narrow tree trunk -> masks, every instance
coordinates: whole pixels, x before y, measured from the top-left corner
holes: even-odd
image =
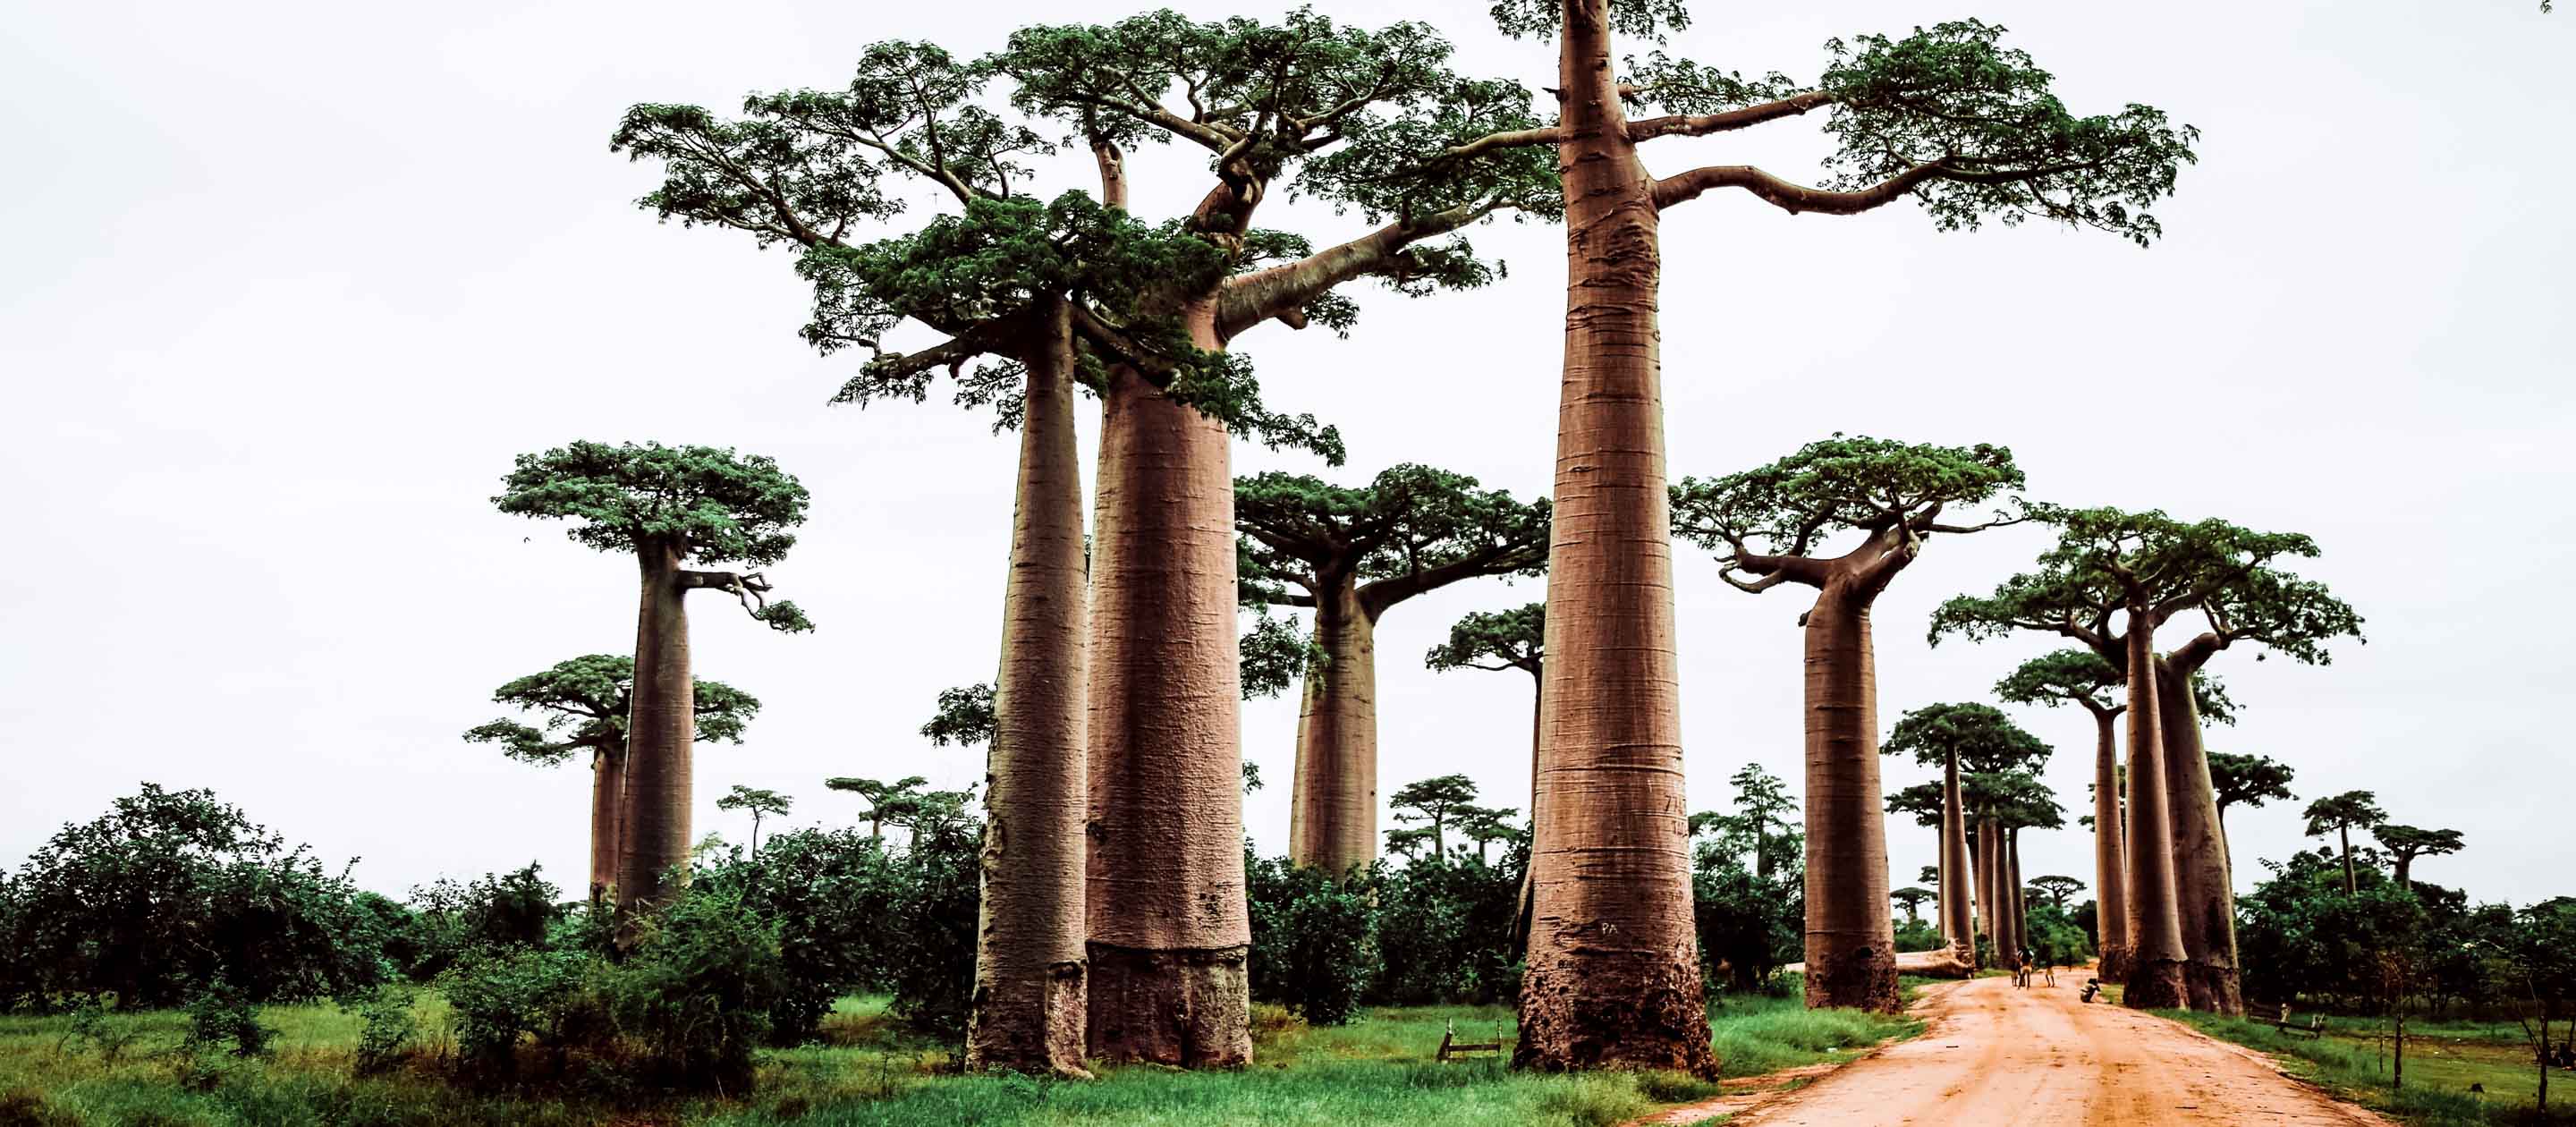
[[[1531,670],[1538,692],[1534,694],[1531,751],[1530,786],[1526,810],[1529,815],[1533,856],[1538,833],[1536,815],[1543,729],[1543,704],[1544,680],[1542,668]],[[1518,892],[1513,941],[1515,947],[1525,950],[1530,934],[1534,905],[1534,889],[1532,876],[1535,866],[1525,859],[1523,875]]]
[[[2132,964],[2122,1000],[2131,1008],[2179,1008],[2188,1002],[2183,966],[2187,958],[2182,938],[2161,737],[2150,616],[2144,607],[2131,606],[2126,642],[2130,759],[2128,778],[2131,843],[2129,853]]]
[[[1805,1001],[1810,1008],[1849,1007],[1892,1013],[1902,1009],[1896,972],[1875,703],[1875,675],[1868,596],[1838,575],[1820,593],[1805,623]]]
[[[2097,910],[2096,927],[2100,961],[2096,976],[2105,981],[2125,981],[2129,962],[2126,858],[2122,830],[2124,822],[2118,786],[2118,753],[2114,714],[2107,710],[2096,711],[2097,729],[2094,800]]]
[[[1991,817],[1980,817],[1978,823],[1976,874],[1980,929],[1988,939],[1994,965],[2003,966],[2007,955],[2004,912],[1999,892],[2001,881],[1999,875],[2002,857],[2000,828]]]
[[[975,989],[967,1045],[967,1069],[1084,1076],[1087,959],[1084,904],[1086,582],[1082,501],[1072,395],[1073,348],[1066,306],[1050,302],[1022,359],[1027,375],[1011,558],[1004,602],[1005,621],[985,791],[988,817],[980,857],[981,890]]]
[[[1345,574],[1317,593],[1316,644],[1327,656],[1324,665],[1307,673],[1298,737],[1291,807],[1290,859],[1297,864],[1318,867],[1338,877],[1375,859],[1377,844],[1377,719],[1375,709],[1373,619],[1356,592],[1356,577]]]
[[[639,545],[641,585],[638,627],[628,730],[628,749],[617,884],[620,907],[631,912],[664,903],[677,888],[665,881],[684,878],[691,842],[692,752],[694,737],[694,693],[681,578],[682,554],[677,544]]]
[[[1944,939],[1951,945],[1961,962],[1971,967],[1975,966],[1971,864],[1957,755],[1954,750],[1947,755],[1944,766],[1939,895]]]
[[[2027,895],[2023,881],[2019,855],[2018,826],[2004,829],[2006,864],[2004,875],[2006,888],[2005,901],[2010,909],[2012,948],[2017,963],[2021,952],[2031,949],[2028,930]]]
[[[2161,659],[2156,663],[2160,739],[2165,755],[2165,775],[2173,829],[2179,913],[2187,958],[2186,981],[2192,1009],[2229,1015],[2244,1013],[2236,938],[2232,878],[2190,680],[2192,671]]]
[[[1547,610],[1543,755],[1534,853],[1534,916],[1514,1063],[1531,1068],[1662,1067],[1715,1076],[1695,935],[1681,747],[1656,312],[1659,260],[1652,186],[1629,141],[1612,71],[1608,0],[1565,0],[1559,83],[1562,94],[1560,177],[1567,207],[1568,299]]]
[[[1246,956],[1250,939],[1243,871],[1233,498],[1227,434],[1220,423],[1161,394],[1135,371],[1115,369],[1105,394],[1093,554],[1089,716],[1090,837],[1086,873],[1090,974],[1089,1047],[1098,1059],[1231,1068],[1251,1060]],[[1184,315],[1200,347],[1215,349],[1212,306],[1203,304]]]
[[[2339,823],[2338,828],[2347,895],[2357,895],[2357,882],[2353,859],[2352,848],[2349,841],[2349,823]]]
[[[2392,873],[2395,887],[2402,889],[2412,888],[2410,880],[2412,855],[2398,854],[2393,857]]]
[[[594,786],[592,800],[589,884],[591,904],[595,907],[614,904],[620,860],[620,828],[625,792],[626,764],[623,752],[601,748],[593,754]]]

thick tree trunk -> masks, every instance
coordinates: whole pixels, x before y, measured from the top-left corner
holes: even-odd
[[[982,889],[973,1008],[967,1039],[967,1069],[1085,1076],[1086,924],[1084,909],[1086,784],[1085,646],[1087,569],[1072,386],[1074,359],[1067,309],[1058,302],[1049,307],[1023,357],[1027,377],[1011,557],[1004,601],[1005,621],[985,791],[988,816],[980,859]]]
[[[2129,964],[2127,882],[2122,806],[2118,791],[2118,755],[2114,713],[2107,711],[2095,712],[2097,723],[2094,800],[2096,872],[2096,926],[2100,961],[2096,976],[2107,981],[2123,981]]]
[[[1540,761],[1544,727],[1543,714],[1544,677],[1542,668],[1530,670],[1538,691],[1534,695],[1531,752],[1530,785],[1525,811],[1529,814],[1533,847],[1537,836],[1536,816]],[[1513,941],[1515,947],[1525,950],[1529,938],[1534,906],[1533,865],[1525,861],[1523,876],[1518,890]]]
[[[2192,1009],[2229,1015],[2244,1013],[2236,937],[2232,878],[2190,680],[2193,670],[2159,658],[2156,664],[2160,740],[2162,744],[2176,867],[2177,905],[2187,959],[2186,981]]]
[[[2131,964],[2123,999],[2130,1008],[2180,1008],[2188,1002],[2184,968],[2187,956],[2183,942],[2162,748],[2150,616],[2143,607],[2131,606],[2126,642],[2127,716],[2130,747],[2129,771]]]
[[[1089,714],[1090,843],[1086,871],[1090,972],[1089,1047],[1097,1059],[1230,1068],[1249,1063],[1248,925],[1243,870],[1233,500],[1227,433],[1218,422],[1163,395],[1135,371],[1114,369],[1104,399],[1093,558]],[[1198,344],[1213,349],[1212,304],[1184,313]]]
[[[2392,858],[2392,874],[2394,886],[2401,889],[2411,888],[2411,863],[2413,859],[2410,855],[2398,854]]]
[[[614,903],[620,860],[620,827],[625,794],[626,764],[623,752],[602,749],[594,753],[589,882],[591,903],[595,907]]]
[[[2010,912],[2011,949],[2017,961],[2020,953],[2031,948],[2028,929],[2027,896],[2021,872],[2018,844],[2018,826],[2005,829],[2005,867],[2004,872],[2005,900]]]
[[[664,882],[684,878],[691,844],[692,756],[694,737],[694,694],[682,579],[682,553],[676,544],[639,545],[641,592],[629,722],[624,804],[621,814],[617,887],[620,907],[631,911],[664,903],[677,888]]]
[[[1979,928],[1989,941],[1993,965],[2004,965],[2007,953],[2004,916],[1999,892],[2000,880],[1998,876],[2002,856],[2000,827],[1990,818],[1980,817],[1977,824],[1976,861],[1976,894],[1979,906]]]
[[[1840,576],[1830,580],[1807,615],[1805,627],[1805,1002],[1810,1008],[1849,1007],[1892,1013],[1902,1009],[1896,970],[1875,705],[1875,676],[1868,595]]]
[[[1964,964],[1974,967],[1973,880],[1959,770],[1954,750],[1946,756],[1943,785],[1943,817],[1939,891],[1943,934]]]
[[[1680,731],[1656,312],[1659,265],[1653,188],[1628,139],[1612,70],[1608,0],[1565,0],[1559,83],[1566,140],[1558,147],[1568,235],[1568,297],[1545,638],[1544,740],[1534,854],[1534,916],[1514,1063],[1530,1068],[1657,1067],[1715,1076],[1694,927]]]
[[[1317,594],[1315,642],[1327,657],[1324,666],[1307,673],[1299,730],[1291,806],[1290,859],[1297,864],[1316,867],[1338,876],[1377,857],[1377,725],[1374,678],[1374,621],[1356,592],[1356,576],[1344,575]]]

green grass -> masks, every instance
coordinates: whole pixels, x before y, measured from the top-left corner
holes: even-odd
[[[2283,1033],[2268,1021],[2176,1011],[2156,1011],[2210,1035],[2280,1057],[2291,1073],[2346,1098],[2410,1123],[2442,1127],[2480,1127],[2487,1124],[2576,1124],[2576,1085],[2569,1073],[2553,1073],[2550,1112],[2545,1117],[2535,1110],[2537,1074],[2519,1028],[2510,1023],[2409,1022],[2404,1089],[2391,1088],[2392,1070],[2385,1048],[2371,1038],[2384,1024],[2364,1019],[2330,1019],[2328,1036],[2317,1040]],[[2470,1093],[2472,1083],[2483,1086],[2483,1093]]]
[[[1568,1076],[1515,1073],[1491,1057],[1443,1065],[1431,1060],[1446,1023],[1454,1022],[1462,1041],[1514,1035],[1509,1007],[1380,1007],[1349,1026],[1313,1029],[1271,1007],[1261,1008],[1254,1067],[1235,1073],[1194,1073],[1144,1066],[1102,1069],[1097,1082],[1075,1083],[954,1075],[950,1049],[910,1034],[886,1014],[884,999],[847,999],[825,1023],[825,1043],[764,1054],[758,1090],[746,1098],[700,1098],[625,1109],[561,1097],[475,1094],[444,1081],[444,1004],[426,993],[417,1009],[426,1041],[405,1065],[377,1078],[352,1076],[359,1020],[328,1005],[263,1009],[262,1021],[279,1029],[276,1054],[263,1061],[220,1060],[211,1068],[176,1052],[185,1019],[171,1012],[109,1015],[110,1026],[135,1038],[116,1060],[67,1037],[67,1018],[0,1017],[0,1127],[417,1127],[493,1124],[750,1127],[976,1123],[996,1127],[1073,1124],[1197,1127],[1228,1125],[1406,1124],[1439,1127],[1496,1124],[1597,1127],[1717,1094],[1717,1085],[1678,1073],[1620,1073]],[[1806,1011],[1793,996],[1728,999],[1712,1007],[1712,1038],[1730,1078],[1845,1058],[1883,1039],[1918,1033],[1919,1021],[1845,1011]]]

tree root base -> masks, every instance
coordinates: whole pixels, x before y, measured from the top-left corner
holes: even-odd
[[[2175,1009],[2187,1007],[2188,999],[2183,962],[2179,960],[2152,960],[2138,959],[2133,963],[2124,988],[2123,1004],[2132,1009]]]
[[[1091,1055],[1105,1061],[1154,1063],[1187,1068],[1239,1068],[1251,1063],[1250,1012],[1246,946],[1211,949],[1143,950],[1092,941],[1088,946],[1090,966],[1088,1037]]]

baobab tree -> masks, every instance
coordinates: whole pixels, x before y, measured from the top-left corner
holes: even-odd
[[[792,810],[793,798],[770,789],[752,788],[742,784],[734,784],[728,793],[717,800],[716,804],[719,809],[748,811],[752,818],[751,852],[756,856],[759,850],[761,822],[765,816],[783,816]]]
[[[1909,925],[1920,923],[1919,909],[1922,904],[1937,899],[1937,893],[1918,887],[1910,886],[1893,890],[1890,894],[1891,901],[1904,910]]]
[[[2239,643],[2255,643],[2305,664],[2327,664],[2329,640],[2359,634],[2360,618],[2321,585],[2276,568],[2277,560],[2318,555],[2315,541],[2301,534],[2260,532],[2215,519],[2184,523],[2162,513],[2049,507],[2033,512],[2058,530],[2058,543],[2040,556],[2040,569],[2008,579],[1991,596],[1953,598],[1935,612],[1931,635],[1985,638],[2023,629],[2070,637],[2118,668],[2126,681],[2129,751],[2127,798],[2128,894],[2133,959],[2124,1001],[2139,1008],[2179,1005],[2220,1013],[2242,1013],[2229,860],[2204,747],[2195,682],[2212,656]],[[2207,628],[2161,657],[2155,653],[2155,632],[2175,615],[2199,614]]]
[[[1805,994],[1809,1007],[1845,1006],[1892,1012],[1901,1009],[1887,896],[1887,860],[1877,748],[1876,680],[1870,616],[1877,597],[1935,533],[1973,533],[2013,519],[2001,513],[1981,521],[1943,521],[1947,509],[1980,504],[2024,482],[2007,449],[1995,446],[1943,447],[1837,435],[1762,467],[1707,481],[1686,478],[1670,489],[1673,533],[1719,555],[1723,577],[1736,588],[1757,594],[1787,582],[1813,588],[1816,599],[1803,615],[1806,821]],[[1827,542],[1846,531],[1860,533],[1860,543],[1828,556]]]
[[[2387,821],[2386,813],[2377,805],[2375,793],[2367,790],[2352,790],[2314,800],[2303,811],[2307,836],[2320,837],[2330,833],[2338,835],[2347,895],[2357,894],[2357,879],[2350,836],[2352,828],[2374,829]]]
[[[1468,775],[1452,774],[1414,782],[1398,789],[1389,799],[1396,821],[1408,823],[1423,823],[1422,828],[1428,831],[1434,857],[1445,862],[1447,858],[1445,831],[1453,816],[1471,808],[1478,790]]]
[[[2004,890],[1999,876],[2008,853],[1994,803],[2009,793],[1999,780],[2008,774],[2032,772],[2050,756],[2051,748],[1991,706],[1978,703],[1934,704],[1907,712],[1893,728],[1881,749],[1884,754],[1900,754],[1943,771],[1940,811],[1944,845],[1940,884],[1944,933],[1955,946],[1969,949],[1965,960],[1973,965],[1973,935],[1980,930],[1994,937],[2001,952]],[[1975,845],[1968,843],[1969,824],[1974,822]]]
[[[921,776],[910,776],[890,782],[871,778],[847,777],[830,777],[825,780],[825,786],[830,790],[858,794],[870,803],[868,815],[872,837],[882,840],[884,825],[891,820],[900,823],[900,815],[918,802],[926,789],[928,780]]]
[[[1506,33],[1558,38],[1557,117],[1553,127],[1465,134],[1399,185],[1427,191],[1463,162],[1520,144],[1555,147],[1568,234],[1567,320],[1561,385],[1549,632],[1556,658],[1547,670],[1545,772],[1533,854],[1539,902],[1524,987],[1518,1062],[1551,1069],[1617,1064],[1710,1071],[1685,850],[1658,341],[1659,225],[1663,210],[1730,187],[1791,213],[1858,214],[1910,197],[1944,230],[2035,217],[2149,241],[2161,230],[2147,208],[2171,190],[2196,134],[2145,105],[2085,119],[2068,113],[2028,54],[2001,46],[1999,29],[1971,21],[1938,25],[1897,41],[1878,35],[1831,41],[1820,80],[1807,85],[1776,75],[1755,80],[1658,53],[1640,64],[1616,68],[1616,37],[1657,39],[1689,18],[1683,0],[1500,0],[1493,11]],[[1824,186],[1804,187],[1752,166],[1717,164],[1657,179],[1638,158],[1649,139],[1728,133],[1820,110],[1837,145]],[[1663,112],[1630,121],[1630,105]],[[1621,943],[1594,941],[1614,929]]]
[[[2053,706],[2070,701],[2082,706],[2095,720],[2097,735],[2089,826],[2094,830],[2100,977],[2117,980],[2125,977],[2128,965],[2125,843],[2122,823],[2116,721],[2125,708],[2110,691],[2123,682],[2118,669],[2100,655],[2087,649],[2064,649],[2032,659],[1996,684],[1995,692],[2002,701]]]
[[[563,661],[544,671],[511,681],[494,690],[493,701],[539,715],[539,726],[498,718],[468,730],[463,737],[470,743],[498,743],[509,758],[543,766],[557,766],[587,750],[594,775],[591,808],[589,897],[595,906],[613,902],[620,843],[619,826],[625,790],[627,731],[632,702],[633,658],[596,653]],[[754,697],[721,682],[695,680],[692,693],[694,737],[698,743],[741,742],[742,731],[761,705]]]
[[[1520,670],[1533,678],[1530,805],[1533,815],[1529,831],[1534,841],[1540,741],[1544,728],[1540,706],[1543,702],[1545,603],[1536,602],[1499,612],[1469,612],[1452,625],[1448,639],[1426,652],[1426,666],[1435,672],[1469,668],[1491,671]],[[1515,918],[1515,946],[1525,945],[1534,901],[1529,865],[1524,865]]]
[[[2030,879],[2027,886],[2047,898],[2055,906],[2063,910],[2072,895],[2083,890],[2086,886],[2082,880],[2070,876],[2056,875],[2045,875]]]
[[[1453,820],[1462,837],[1475,844],[1477,860],[1480,865],[1491,865],[1490,846],[1497,842],[1512,843],[1524,840],[1527,832],[1510,821],[1521,813],[1518,809],[1469,805],[1453,811]]]
[[[1204,195],[1172,230],[1206,245],[1228,268],[1221,280],[1176,275],[1140,294],[1139,309],[1169,318],[1201,364],[1179,394],[1152,366],[1110,361],[1098,375],[1104,413],[1093,542],[1088,920],[1092,963],[1091,1051],[1100,1058],[1196,1066],[1237,1066],[1250,1058],[1239,783],[1233,496],[1226,420],[1208,411],[1250,380],[1232,346],[1242,334],[1269,321],[1346,328],[1355,308],[1339,287],[1362,278],[1383,279],[1405,295],[1483,283],[1493,273],[1456,234],[1507,210],[1551,215],[1558,206],[1552,171],[1539,153],[1502,151],[1475,158],[1398,213],[1365,201],[1391,163],[1444,136],[1533,127],[1527,89],[1460,77],[1448,67],[1449,45],[1424,24],[1361,30],[1301,9],[1274,23],[1247,18],[1195,23],[1168,11],[1101,25],[1056,25],[1019,30],[990,66],[1013,81],[1012,105],[1077,130],[1099,123],[1204,151],[1213,159],[1176,188]],[[1376,228],[1323,248],[1252,226],[1263,201],[1288,190],[1362,208]],[[1114,341],[1119,325],[1080,322]],[[1290,429],[1323,440],[1308,418]]]
[[[1990,791],[1983,804],[1998,833],[2000,853],[1991,871],[2003,925],[2004,941],[1999,945],[2014,956],[2029,948],[2025,886],[2021,873],[2018,836],[2024,829],[2055,829],[2064,826],[2063,813],[2051,792],[2032,770],[2019,770],[1978,778]]]
[[[2270,801],[2295,801],[2296,797],[2288,787],[2295,779],[2295,769],[2269,757],[2213,751],[2206,753],[2218,815],[2222,826],[2226,810],[2233,806],[2261,807]],[[2209,719],[2218,719],[2210,714],[2205,696],[2202,716]],[[2211,679],[2204,676],[2199,682],[2206,683]]]
[[[696,717],[684,596],[695,589],[733,593],[750,617],[784,633],[810,632],[812,624],[792,601],[767,602],[771,585],[761,572],[689,568],[689,562],[766,567],[789,551],[807,510],[808,491],[767,457],[702,446],[618,445],[581,441],[538,454],[519,455],[494,502],[503,513],[570,522],[569,538],[595,550],[633,555],[640,569],[641,591],[631,687],[625,796],[619,820],[618,907],[625,912],[660,903],[674,890],[665,878],[684,879],[690,848],[691,751]]]
[[[1290,859],[1339,875],[1374,858],[1378,801],[1375,630],[1384,613],[1407,600],[1470,578],[1535,575],[1545,562],[1547,502],[1520,503],[1504,491],[1481,489],[1474,478],[1420,465],[1398,465],[1380,473],[1365,487],[1336,487],[1311,476],[1273,472],[1237,479],[1235,510],[1244,601],[1314,610],[1313,648],[1318,656],[1306,669],[1291,800]]]
[[[2393,881],[2401,890],[2410,888],[2411,866],[2418,857],[2453,854],[2464,848],[2464,838],[2460,831],[2448,829],[2426,829],[2383,821],[2371,827],[2372,835],[2393,858]]]

